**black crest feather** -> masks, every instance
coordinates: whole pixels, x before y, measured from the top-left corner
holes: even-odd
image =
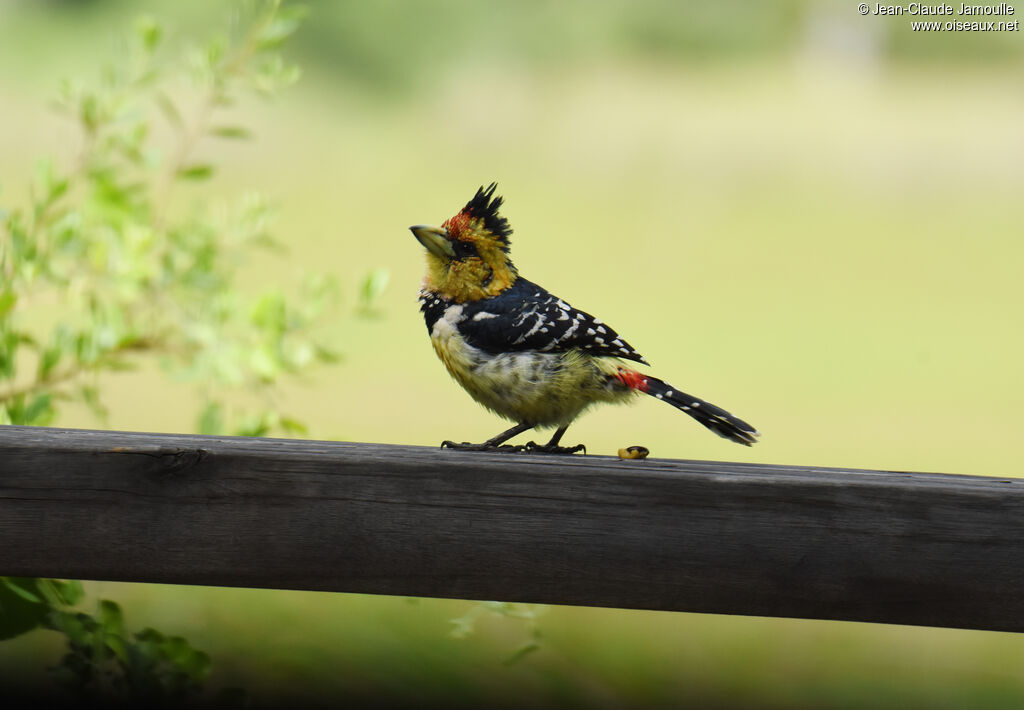
[[[466,205],[463,211],[473,218],[482,220],[486,229],[507,244],[512,230],[505,218],[499,215],[498,211],[503,203],[503,197],[494,195],[497,185],[493,182],[486,188],[480,187],[472,199]]]

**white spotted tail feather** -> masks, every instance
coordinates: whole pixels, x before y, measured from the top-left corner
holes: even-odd
[[[674,389],[663,381],[656,378],[647,377],[648,385],[647,393],[665,401],[688,414],[704,426],[721,437],[743,445],[750,446],[755,443],[760,434],[753,426],[715,405],[696,397]]]
[[[616,378],[628,386],[666,402],[689,415],[710,430],[721,437],[743,445],[750,446],[755,443],[760,434],[753,426],[717,406],[699,398],[676,389],[662,380],[622,368]]]

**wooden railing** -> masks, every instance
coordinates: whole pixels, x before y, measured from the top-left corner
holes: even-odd
[[[608,457],[470,453],[409,446],[74,430],[0,426],[0,575],[319,590],[846,620],[1017,631],[1024,631],[1024,480],[953,475],[652,459],[624,461]]]

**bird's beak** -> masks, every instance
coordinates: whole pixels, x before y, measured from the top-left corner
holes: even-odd
[[[455,255],[454,249],[448,236],[446,228],[426,225],[414,225],[409,228],[420,243],[432,253],[440,258],[449,259],[453,259]]]

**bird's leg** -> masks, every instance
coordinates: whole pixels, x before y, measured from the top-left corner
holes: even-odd
[[[568,424],[557,429],[548,443],[544,445],[539,445],[532,441],[528,442],[525,446],[525,450],[530,452],[543,453],[572,454],[581,451],[586,452],[585,446],[581,444],[571,447],[560,446],[559,442],[569,426]]]
[[[481,444],[474,444],[467,442],[458,443],[448,440],[442,442],[441,447],[459,450],[484,451],[507,451],[518,452],[526,450],[526,446],[520,445],[501,445],[507,440],[536,426],[526,422],[521,422],[515,426],[495,436]]]

